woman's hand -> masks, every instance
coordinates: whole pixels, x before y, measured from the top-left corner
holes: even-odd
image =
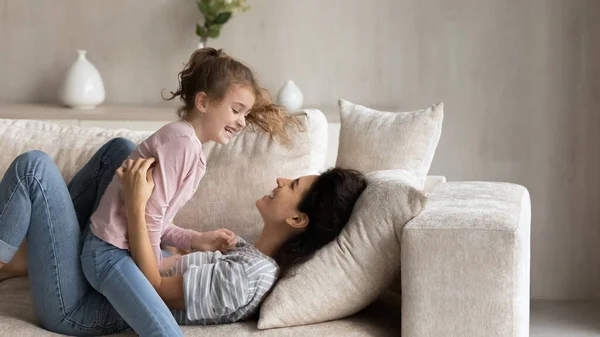
[[[129,159],[124,162],[122,166],[115,172],[121,180],[123,187],[125,202],[128,208],[141,208],[145,209],[146,204],[150,197],[154,188],[154,183],[152,174],[153,170],[152,164],[156,161],[153,157],[147,159],[141,158],[134,160]]]
[[[160,266],[159,269],[160,274],[163,274],[169,271],[182,256],[178,254],[175,254],[170,256],[164,257]]]

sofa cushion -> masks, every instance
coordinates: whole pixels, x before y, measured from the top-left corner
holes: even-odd
[[[389,170],[367,174],[368,186],[357,201],[348,224],[336,239],[318,251],[306,262],[292,270],[292,276],[285,276],[279,280],[262,305],[258,327],[264,329],[291,326],[321,322],[345,317],[355,313],[365,307],[386,290],[400,269],[400,244],[398,234],[409,220],[420,213],[427,199],[427,194],[418,188],[419,181],[412,172]]]
[[[185,336],[196,337],[204,336],[221,337],[241,336],[248,337],[310,337],[314,336],[349,337],[355,336],[396,337],[400,329],[400,300],[392,296],[374,303],[364,310],[356,315],[340,320],[318,324],[273,330],[258,330],[256,321],[252,320],[238,323],[207,326],[183,326],[182,329]],[[0,332],[0,336],[38,337],[55,336],[63,336],[44,330],[37,326],[28,282],[26,278],[21,278],[0,282]],[[113,337],[136,336],[131,331],[117,334],[109,335]]]
[[[336,166],[356,169],[366,173],[379,170],[400,169],[412,171],[420,176],[422,188],[429,170],[441,135],[443,116],[443,102],[423,110],[407,112],[391,112],[379,111],[355,104],[343,99],[339,101],[341,123],[338,153]]]
[[[310,110],[296,114],[301,127],[290,125],[288,129],[292,139],[288,145],[279,144],[265,135],[246,130],[237,136],[226,146],[213,143],[208,143],[203,145],[207,160],[207,171],[196,193],[175,218],[173,222],[179,226],[203,231],[224,227],[229,228],[248,241],[253,241],[258,235],[262,227],[262,220],[255,208],[255,200],[269,191],[275,186],[277,177],[295,177],[308,174],[318,173],[324,166],[327,138],[327,122],[323,114],[317,110]],[[0,161],[0,174],[3,175],[14,158],[23,152],[36,149],[46,152],[55,160],[65,180],[69,181],[75,174],[99,148],[110,139],[117,137],[123,137],[139,143],[149,136],[151,132],[66,126],[38,121],[16,120],[0,120],[0,146],[3,152]]]

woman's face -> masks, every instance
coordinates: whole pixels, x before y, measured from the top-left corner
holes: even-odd
[[[287,223],[292,226],[301,216],[300,212],[296,209],[299,203],[318,177],[316,174],[309,176],[303,176],[293,180],[282,178],[276,179],[277,187],[271,193],[256,201],[256,206],[266,224],[278,224]]]

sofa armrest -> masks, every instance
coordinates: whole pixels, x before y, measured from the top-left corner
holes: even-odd
[[[462,337],[499,336],[521,337],[529,335],[530,235],[531,210],[529,193],[526,188],[515,184],[483,182],[451,182],[440,185],[432,191],[427,205],[421,214],[407,224],[402,233],[401,270],[402,292],[402,336],[418,337],[425,336],[458,336]]]

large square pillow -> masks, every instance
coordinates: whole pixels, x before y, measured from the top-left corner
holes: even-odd
[[[428,194],[419,189],[420,182],[413,172],[399,170],[373,172],[367,175],[368,185],[355,204],[350,220],[337,238],[319,250],[307,261],[293,269],[289,277],[283,276],[268,295],[261,308],[258,329],[264,329],[309,324],[342,318],[353,314],[364,308],[386,290],[400,271],[400,236],[406,223],[419,214],[425,205]]]
[[[341,99],[339,103],[341,122],[338,152],[336,166],[344,168],[353,168],[365,173],[381,170],[399,169],[411,171],[418,175],[422,188],[428,173],[441,135],[443,118],[443,103],[436,104],[422,110],[407,112],[389,112],[376,110]]]
[[[175,217],[174,223],[182,227],[203,231],[226,227],[250,242],[257,238],[262,228],[262,220],[255,206],[255,201],[274,188],[276,177],[287,177],[291,178],[320,172],[324,166],[327,142],[327,122],[325,116],[318,110],[308,110],[296,114],[300,126],[289,125],[290,142],[284,145],[272,139],[267,135],[246,130],[242,132],[225,146],[213,143],[202,144],[207,160],[207,171],[200,183],[197,192]],[[21,153],[31,150],[42,150],[53,158],[67,183],[75,174],[104,143],[115,137],[127,138],[138,144],[153,133],[120,129],[84,128],[68,125],[60,125],[41,121],[25,120],[10,120],[2,119],[0,123],[0,146],[2,153],[0,160],[0,175],[4,174],[12,161]]]

